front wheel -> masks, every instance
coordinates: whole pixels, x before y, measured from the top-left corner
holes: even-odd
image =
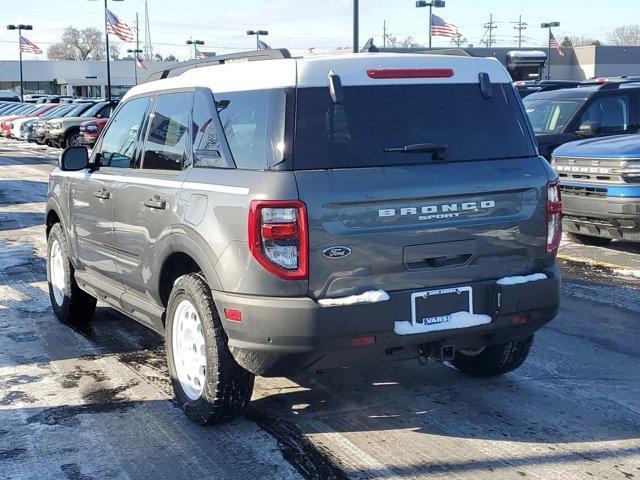
[[[572,233],[568,232],[567,235],[569,239],[581,244],[585,245],[596,246],[605,246],[611,243],[612,239],[600,237],[591,236],[582,234]]]
[[[468,375],[479,377],[488,377],[501,375],[512,371],[520,367],[527,358],[532,345],[534,336],[532,335],[524,339],[491,346],[475,351],[458,351],[452,363],[455,368]]]
[[[70,260],[69,247],[60,224],[56,223],[51,229],[47,241],[47,258],[46,267],[49,292],[52,308],[59,321],[80,326],[88,324],[95,311],[97,300],[79,287],[75,279],[73,266]]]
[[[238,365],[228,349],[227,340],[209,288],[202,274],[197,273],[185,275],[176,280],[168,302],[166,326],[165,330],[167,358],[172,385],[178,402],[189,419],[199,424],[214,424],[229,420],[243,413],[249,405],[254,385],[254,375]]]
[[[66,137],[63,145],[65,148],[68,147],[77,147],[81,145],[80,138],[81,140],[80,132],[78,131],[72,130],[74,131],[69,132]]]

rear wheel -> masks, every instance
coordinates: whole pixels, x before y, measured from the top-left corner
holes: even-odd
[[[488,377],[501,375],[512,371],[520,367],[526,359],[529,353],[534,337],[533,335],[524,339],[491,346],[481,349],[473,351],[460,351],[456,352],[455,359],[451,362],[457,369],[466,374],[478,377]]]
[[[76,283],[73,266],[70,261],[69,248],[61,226],[58,223],[52,226],[48,238],[48,244],[46,268],[50,299],[53,311],[60,322],[78,325],[85,325],[90,321],[96,307],[96,299],[81,289]]]
[[[254,385],[254,376],[236,363],[227,346],[227,337],[223,329],[209,288],[202,274],[186,274],[175,281],[168,303],[165,333],[168,365],[174,391],[178,402],[185,413],[191,420],[199,424],[214,424],[229,420],[243,413],[249,405]]]
[[[612,239],[592,236],[582,234],[572,233],[567,232],[567,235],[570,239],[576,242],[584,245],[597,246],[605,246],[611,243]]]

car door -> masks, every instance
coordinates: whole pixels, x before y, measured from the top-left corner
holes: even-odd
[[[591,125],[593,129],[597,132],[595,136],[600,137],[630,133],[634,133],[638,130],[634,105],[629,91],[619,90],[605,95],[600,95],[592,99],[586,106],[575,129],[577,131],[584,125]]]
[[[128,294],[138,295],[142,301],[154,302],[149,282],[154,272],[162,267],[156,263],[156,258],[162,258],[163,249],[170,249],[169,235],[174,219],[179,192],[191,162],[191,115],[193,91],[176,91],[157,95],[147,125],[140,168],[132,170],[126,181],[119,184],[116,197],[114,236],[118,255],[118,277],[125,286]]]
[[[91,162],[100,166],[91,172],[73,178],[71,196],[72,202],[71,219],[78,262],[78,268],[95,277],[96,281],[114,283],[116,271],[116,255],[113,231],[114,209],[117,182],[131,169],[135,156],[140,128],[150,103],[150,98],[138,98],[125,103],[112,120],[100,143],[93,151]]]

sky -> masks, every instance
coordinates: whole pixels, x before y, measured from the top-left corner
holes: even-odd
[[[255,49],[255,39],[246,35],[248,29],[269,30],[269,36],[263,39],[273,48],[284,47],[299,55],[312,47],[319,51],[351,46],[352,29],[352,0],[236,0],[148,0],[151,38],[155,52],[164,56],[171,54],[184,61],[191,53],[185,41],[191,38],[206,41],[201,50],[225,53]],[[537,0],[533,2],[506,0],[446,0],[446,7],[433,12],[459,27],[468,44],[479,46],[485,32],[484,26],[492,13],[498,28],[494,31],[499,47],[516,45],[514,25],[520,14],[529,27],[524,31],[524,46],[546,45],[546,33],[540,26],[540,22],[559,21],[561,26],[555,29],[555,35],[560,41],[565,35],[582,36],[605,40],[608,32],[619,26],[640,22],[638,0]],[[46,49],[60,37],[65,27],[72,25],[79,28],[91,26],[104,30],[102,0],[0,0],[1,24],[28,23],[35,27],[24,35],[45,51],[43,55],[25,54],[25,60],[46,60]],[[360,44],[373,37],[377,45],[382,45],[383,21],[387,22],[387,33],[401,39],[412,35],[417,43],[427,44],[428,8],[415,8],[415,0],[360,0]],[[108,1],[109,8],[133,28],[137,11],[140,19],[140,40],[144,41],[144,0]],[[18,59],[17,32],[0,29],[0,61]],[[434,37],[433,46],[448,46],[450,39]],[[121,53],[134,45],[120,44]]]

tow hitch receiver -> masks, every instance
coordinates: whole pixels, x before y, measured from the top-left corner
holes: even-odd
[[[444,362],[453,360],[455,356],[455,349],[453,345],[431,344],[423,344],[420,348],[421,357],[426,357],[431,358],[437,361]]]

